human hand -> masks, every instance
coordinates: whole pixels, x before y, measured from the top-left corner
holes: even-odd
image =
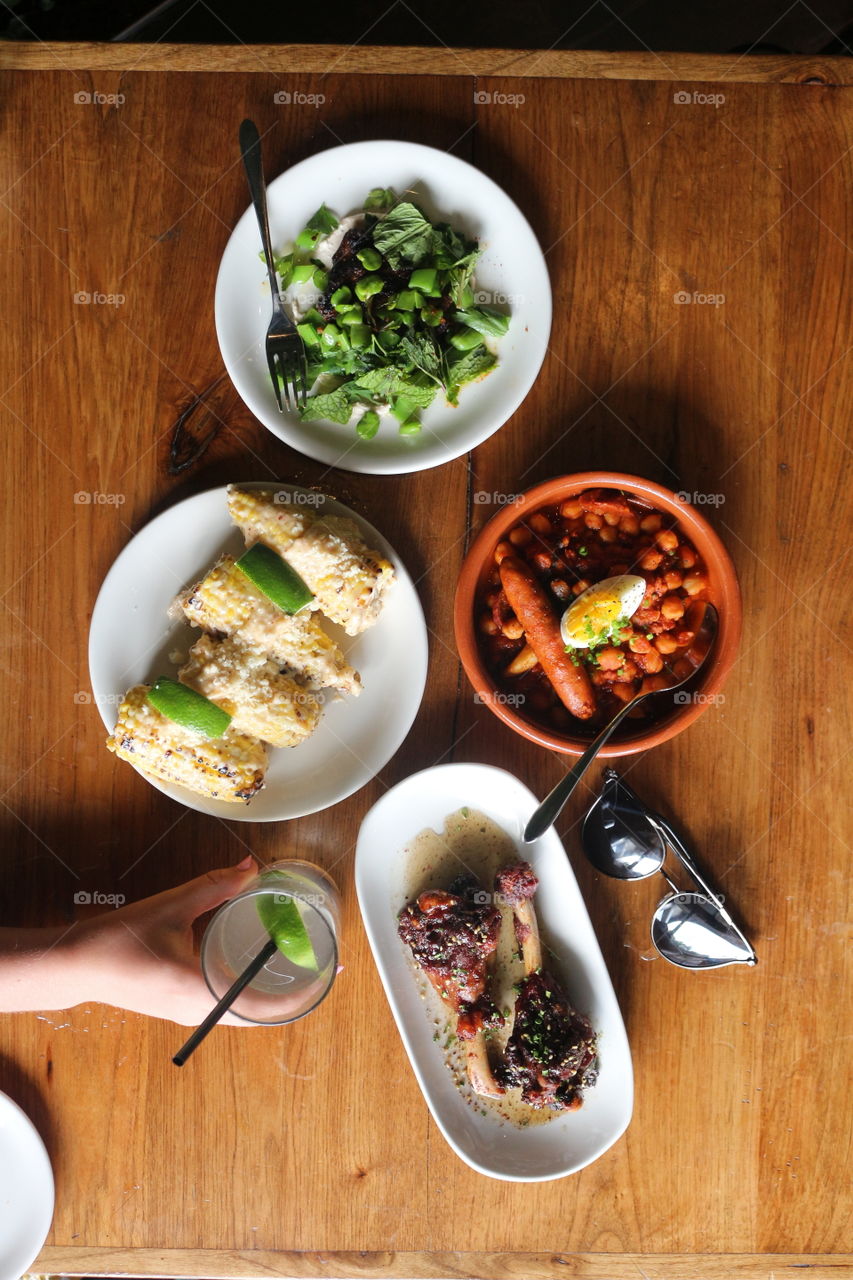
[[[212,871],[174,888],[94,918],[82,924],[69,941],[73,967],[77,973],[83,1000],[98,1002],[168,1020],[187,1026],[200,1024],[215,1002],[202,977],[198,956],[193,952],[193,920],[240,893],[258,872],[256,863],[250,855],[234,867]],[[226,1025],[251,1025],[227,1012],[220,1021]]]

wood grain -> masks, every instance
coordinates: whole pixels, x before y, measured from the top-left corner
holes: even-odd
[[[203,1276],[211,1280],[222,1278],[283,1276],[297,1280],[462,1280],[635,1280],[638,1276],[653,1280],[756,1280],[838,1280],[853,1272],[853,1255],[719,1255],[614,1254],[448,1253],[341,1252],[316,1254],[252,1251],[243,1253],[207,1250],[58,1250],[47,1247],[39,1259],[42,1270],[56,1270],[61,1262],[64,1275],[127,1275],[177,1278]]]
[[[180,1029],[92,1005],[58,1015],[8,1017],[0,1026],[0,1086],[24,1105],[44,1133],[57,1175],[57,1215],[40,1267],[62,1273],[539,1276],[767,1277],[800,1268],[812,1276],[845,1274],[846,1085],[842,1023],[851,998],[843,977],[849,830],[841,795],[848,747],[843,679],[849,546],[851,275],[849,239],[853,130],[850,89],[795,83],[799,60],[700,61],[707,91],[725,102],[676,101],[669,71],[634,55],[479,54],[471,73],[466,51],[357,50],[330,72],[337,51],[24,48],[2,52],[5,137],[0,205],[0,256],[10,300],[0,361],[4,502],[3,697],[8,713],[1,771],[4,923],[74,922],[78,888],[140,896],[241,856],[305,856],[329,868],[343,887],[345,974],[312,1018],[283,1030],[218,1030],[178,1079],[170,1063]],[[668,968],[648,950],[648,922],[657,887],[602,882],[581,859],[576,828],[588,791],[560,822],[626,1017],[637,1077],[635,1116],[625,1138],[588,1170],[555,1184],[528,1186],[489,1182],[459,1163],[431,1122],[399,1041],[359,922],[351,871],[360,818],[385,789],[416,770],[449,758],[497,763],[544,793],[565,765],[520,741],[475,703],[455,656],[450,618],[453,586],[469,534],[491,514],[494,499],[557,473],[606,464],[700,495],[738,566],[747,609],[744,645],[724,697],[683,736],[627,766],[641,793],[676,819],[756,941],[759,969],[694,975]],[[405,478],[331,473],[281,445],[233,398],[209,453],[179,482],[165,472],[171,423],[221,369],[211,314],[216,263],[247,200],[234,137],[244,115],[258,120],[271,173],[336,142],[395,135],[451,150],[491,174],[523,207],[547,254],[556,305],[549,355],[532,393],[502,431],[469,458]],[[432,636],[428,693],[408,742],[368,788],[330,811],[284,825],[222,823],[180,809],[107,754],[85,667],[88,618],[105,571],[136,529],[174,500],[227,481],[274,476],[324,486],[381,526],[417,579]],[[290,87],[324,96],[320,107],[274,105],[285,65]],[[118,306],[74,304],[79,291],[123,296]],[[121,105],[74,103],[74,93],[123,94]],[[75,505],[78,491],[120,495],[122,503]],[[685,81],[699,62],[667,58]],[[527,67],[528,75],[488,77],[497,66]]]
[[[419,46],[313,45],[176,45],[163,42],[157,44],[31,43],[10,42],[0,46],[0,68],[24,70],[124,71],[133,66],[155,71],[288,72],[296,68],[302,73],[370,75],[517,76],[542,78],[683,81],[849,85],[853,79],[849,58],[806,55],[719,55],[699,53],[569,50],[456,49]]]

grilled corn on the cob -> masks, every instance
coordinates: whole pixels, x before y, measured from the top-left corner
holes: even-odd
[[[225,555],[204,579],[178,597],[178,603],[189,621],[204,630],[223,634],[260,653],[297,675],[308,687],[316,689],[331,687],[357,695],[361,689],[360,676],[347,663],[341,650],[325,632],[317,619],[307,611],[291,616],[285,614],[254,586],[244,574],[236,568],[234,557]]]
[[[262,788],[267,764],[267,753],[262,743],[230,726],[219,739],[208,739],[169,720],[147,701],[148,685],[138,685],[129,690],[120,706],[117,724],[106,744],[117,756],[134,764],[141,770],[165,781],[181,785],[201,795],[229,802],[248,801]]]
[[[322,516],[286,501],[277,501],[274,490],[250,490],[231,485],[228,490],[229,512],[250,545],[260,541],[281,555],[303,579],[315,597],[315,603],[329,619],[341,625],[350,636],[358,634],[377,621],[388,590],[395,580],[394,569],[388,560],[367,546],[356,524],[346,517]]]
[[[232,728],[260,739],[274,746],[292,747],[306,739],[317,726],[322,712],[322,703],[317,694],[306,689],[288,675],[280,672],[278,665],[256,650],[250,649],[231,638],[218,639],[204,634],[190,650],[189,660],[179,673],[180,680],[214,702],[232,716]]]

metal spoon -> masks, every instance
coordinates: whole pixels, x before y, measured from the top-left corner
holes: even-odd
[[[623,706],[593,741],[571,770],[554,788],[534,812],[524,829],[523,840],[528,843],[538,838],[554,823],[579,782],[601,749],[624,719],[645,699],[674,693],[694,677],[704,664],[712,649],[718,626],[717,610],[709,603],[704,605],[704,612],[693,641],[679,658],[687,658],[692,668],[688,674],[677,678],[670,668],[663,668],[673,681],[663,689],[642,693]]]
[[[601,873],[621,879],[643,879],[660,870],[672,891],[655,909],[651,930],[653,944],[664,958],[682,968],[714,968],[736,963],[756,964],[757,960],[754,950],[699,871],[679,837],[665,819],[645,806],[613,769],[607,769],[604,776],[604,789],[585,817],[581,840],[590,863]],[[692,878],[698,891],[681,893],[662,866],[669,846]]]

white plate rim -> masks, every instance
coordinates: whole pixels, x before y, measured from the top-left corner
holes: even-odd
[[[352,518],[374,548],[387,556],[394,565],[396,578],[391,599],[405,597],[409,646],[405,710],[383,753],[384,759],[370,768],[353,769],[350,783],[334,790],[322,804],[291,807],[279,814],[262,814],[252,806],[210,800],[181,787],[161,781],[136,769],[145,782],[190,809],[230,821],[257,822],[286,821],[324,810],[349,797],[366,785],[396,754],[411,729],[421,704],[426,682],[428,662],[427,626],[416,588],[401,558],[388,541],[366,518],[331,495],[317,492],[287,481],[240,481],[240,487],[301,493],[324,498],[323,507],[331,513]],[[236,529],[228,517],[226,500],[227,486],[216,486],[175,502],[143,525],[123,547],[105,575],[92,612],[88,650],[89,676],[96,704],[106,729],[112,733],[117,717],[117,703],[127,690],[108,687],[101,676],[100,634],[117,585],[125,575],[127,562],[138,553],[140,542],[153,537],[169,523],[190,518],[190,508],[221,500],[223,536],[211,532],[210,562],[212,566],[226,538]],[[382,616],[377,623],[358,638],[381,636]],[[358,701],[364,699],[368,691],[364,688]],[[286,748],[269,748],[275,752]]]
[[[408,793],[435,786],[437,799],[445,782],[448,794],[458,800],[459,792],[473,791],[475,779],[499,784],[505,793],[510,787],[524,805],[523,816],[530,816],[538,801],[518,777],[490,765],[458,763],[433,766],[403,780],[381,797],[363,819],[356,846],[355,881],[362,919],[382,985],[407,1055],[429,1111],[448,1144],[466,1164],[480,1174],[505,1182],[534,1183],[556,1180],[585,1168],[612,1147],[626,1131],[633,1113],[633,1069],[629,1044],[619,1004],[585,905],[564,848],[554,828],[519,851],[535,865],[544,850],[550,849],[562,855],[564,883],[575,888],[574,918],[585,921],[591,941],[585,957],[597,972],[597,995],[607,1009],[609,1022],[607,1050],[624,1071],[621,1096],[622,1110],[617,1122],[594,1152],[580,1161],[568,1159],[562,1168],[536,1174],[521,1175],[480,1161],[457,1140],[426,1076],[435,1064],[422,1062],[406,1027],[406,1021],[396,996],[392,972],[386,964],[375,921],[379,912],[390,909],[390,904],[370,903],[366,864],[381,844],[381,822]],[[392,858],[425,824],[413,821],[413,829],[399,832],[388,852]],[[413,979],[401,945],[393,960],[398,975],[404,972],[410,983]],[[444,817],[454,811],[455,799],[448,799]],[[471,807],[489,810],[472,797]],[[460,1094],[459,1107],[466,1106]],[[520,814],[519,833],[524,821]],[[545,1127],[560,1123],[557,1119]]]
[[[30,1144],[30,1154],[39,1171],[37,1176],[42,1178],[41,1186],[36,1188],[36,1198],[28,1207],[32,1229],[26,1244],[17,1255],[0,1256],[0,1263],[11,1268],[0,1275],[0,1280],[17,1280],[27,1271],[42,1249],[52,1223],[55,1204],[55,1181],[49,1156],[43,1140],[33,1122],[20,1105],[5,1093],[0,1090],[0,1111],[5,1110],[12,1118],[18,1136],[27,1135],[24,1141]]]
[[[518,221],[518,229],[529,257],[525,271],[535,302],[535,325],[519,317],[518,339],[524,343],[528,358],[527,371],[513,389],[505,388],[499,420],[468,431],[454,443],[437,438],[428,448],[419,439],[409,452],[380,457],[375,442],[363,442],[341,425],[340,444],[327,446],[296,421],[278,412],[262,378],[268,378],[261,348],[266,319],[250,344],[239,351],[233,350],[228,335],[230,306],[234,288],[228,283],[231,271],[239,272],[240,241],[254,224],[255,214],[250,204],[237,221],[221,257],[215,286],[214,317],[220,352],[231,381],[248,408],[269,431],[304,455],[331,466],[367,474],[407,474],[444,464],[479,446],[502,427],[523,402],[537,378],[548,349],[552,319],[552,293],[545,255],[527,218],[503,188],[475,165],[434,147],[398,139],[383,138],[348,143],[318,151],[282,171],[267,187],[271,220],[275,222],[277,201],[294,185],[320,167],[334,166],[336,156],[344,152],[365,158],[389,148],[412,157],[412,165],[421,157],[434,164],[437,158],[460,175],[460,188],[465,191],[465,178],[485,193],[483,199],[502,206],[506,214]],[[250,350],[260,358],[262,392],[246,371],[244,361]],[[258,284],[263,285],[263,266],[259,263]],[[317,199],[325,200],[322,190],[316,190]],[[484,382],[499,376],[498,368]],[[335,209],[341,217],[350,210]],[[300,229],[294,223],[293,236]],[[386,179],[393,184],[393,173]]]

